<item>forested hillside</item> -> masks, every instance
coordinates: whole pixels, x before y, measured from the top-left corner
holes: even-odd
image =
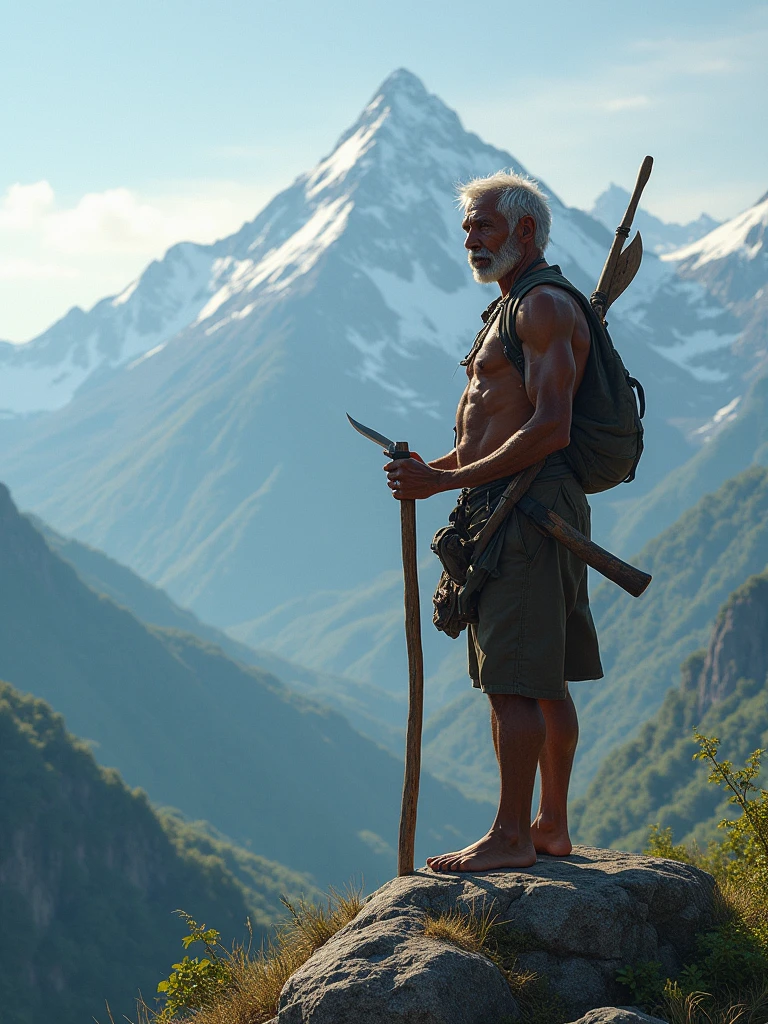
[[[292,692],[272,676],[232,661],[218,647],[185,633],[146,626],[129,612],[87,587],[69,564],[55,555],[29,521],[19,515],[6,489],[0,490],[0,508],[0,677],[45,699],[64,714],[72,731],[94,743],[98,761],[118,768],[128,783],[141,785],[157,803],[179,807],[188,817],[206,819],[241,845],[298,870],[311,872],[321,886],[363,874],[368,886],[392,877],[402,783],[402,763],[356,731],[339,715]],[[487,825],[488,809],[465,799],[456,790],[426,775],[423,780],[419,855],[465,840]]]
[[[751,575],[762,571],[768,564],[768,468],[755,466],[726,481],[715,493],[704,496],[633,559],[655,578],[647,592],[637,600],[616,596],[614,585],[606,584],[594,592],[593,609],[598,626],[606,680],[575,687],[582,716],[582,750],[574,779],[582,792],[609,751],[634,733],[659,708],[668,690],[678,683],[680,665],[687,656],[704,645],[721,604]]]
[[[635,601],[607,582],[593,592],[593,610],[599,634],[605,677],[602,681],[573,684],[572,690],[580,710],[581,736],[574,774],[574,793],[582,795],[609,751],[633,735],[657,712],[667,692],[678,683],[680,663],[690,654],[704,645],[721,603],[750,575],[762,571],[768,564],[768,468],[754,467],[731,479],[717,491],[703,498],[632,559],[655,578],[646,593]],[[476,693],[467,692],[429,721],[425,733],[426,753],[431,769],[444,778],[456,778],[468,794],[490,795],[497,783],[492,747],[487,740],[487,709]]]
[[[612,752],[599,771],[585,796],[573,809],[573,823],[580,841],[600,846],[610,844],[623,848],[642,849],[651,823],[672,826],[676,840],[689,841],[696,837],[704,846],[728,808],[724,791],[707,783],[707,771],[691,757],[698,748],[693,739],[693,728],[722,740],[722,756],[740,765],[755,749],[768,747],[768,572],[751,577],[722,607],[710,636],[707,649],[692,654],[683,666],[681,685],[670,691],[655,716],[643,726],[636,738]]]
[[[41,700],[22,695],[5,683],[0,683],[0,747],[3,767],[0,776],[0,1002],[2,1024],[81,1024],[94,1018],[106,1023],[105,1000],[109,1001],[115,1020],[134,1013],[139,986],[149,999],[168,964],[176,958],[185,926],[173,913],[180,907],[201,921],[214,921],[228,942],[246,936],[246,917],[251,917],[258,942],[266,927],[280,915],[279,895],[312,892],[311,880],[217,840],[209,840],[196,827],[154,812],[143,792],[130,790],[115,771],[98,767],[88,747],[67,732],[63,719]]]

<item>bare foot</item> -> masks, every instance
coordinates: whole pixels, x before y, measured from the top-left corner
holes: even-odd
[[[550,821],[539,815],[531,826],[531,837],[537,853],[560,857],[568,856],[572,851],[572,845],[566,823]]]
[[[498,830],[492,829],[488,834],[475,843],[460,851],[426,859],[427,865],[435,872],[479,872],[507,868],[524,868],[532,866],[536,861],[536,852],[532,841],[522,842],[504,835]]]

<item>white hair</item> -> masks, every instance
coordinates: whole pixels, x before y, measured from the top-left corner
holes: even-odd
[[[543,252],[548,245],[551,226],[551,211],[547,197],[536,181],[524,175],[513,172],[500,171],[489,176],[475,178],[457,186],[458,201],[465,215],[471,205],[489,193],[497,193],[496,210],[505,216],[509,225],[510,233],[514,230],[522,216],[529,215],[534,219],[536,227],[534,240],[537,249]]]

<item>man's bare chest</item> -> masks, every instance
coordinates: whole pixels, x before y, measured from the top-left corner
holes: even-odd
[[[505,354],[501,339],[498,321],[494,321],[490,326],[472,362],[467,368],[468,377],[472,380],[485,381],[492,379],[515,379],[520,380],[520,375]]]

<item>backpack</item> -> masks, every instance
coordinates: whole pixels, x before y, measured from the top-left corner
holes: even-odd
[[[575,297],[585,314],[590,332],[590,350],[582,381],[574,397],[570,441],[563,453],[571,469],[586,493],[597,493],[633,479],[643,450],[643,426],[641,421],[645,411],[645,397],[641,384],[628,373],[604,325],[585,296],[561,274],[560,267],[551,266],[528,272],[516,282],[503,302],[500,314],[499,333],[505,355],[525,379],[525,364],[522,346],[515,329],[515,319],[521,300],[533,288],[543,284],[558,286]]]

